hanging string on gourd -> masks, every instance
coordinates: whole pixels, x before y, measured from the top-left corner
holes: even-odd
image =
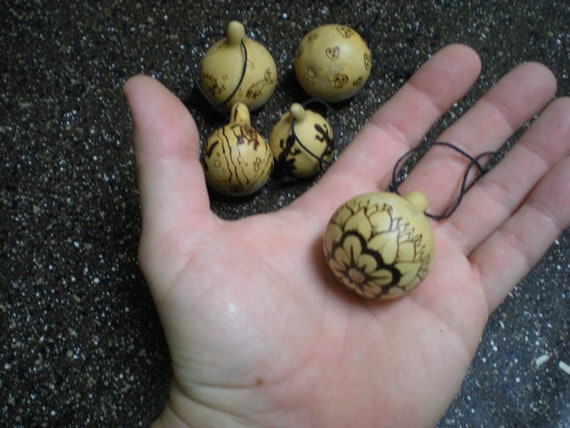
[[[275,62],[268,50],[260,43],[246,36],[243,24],[237,21],[232,21],[227,25],[226,36],[221,38],[208,49],[199,62],[194,60],[193,53],[204,49],[207,39],[214,37],[217,33],[211,33],[199,39],[190,46],[191,73],[194,81],[202,94],[215,109],[227,115],[235,103],[243,103],[250,111],[260,108],[270,98],[277,84],[277,71]],[[195,68],[199,63],[198,72]],[[218,37],[222,36],[217,32]]]
[[[458,196],[454,203],[448,211],[442,214],[436,214],[425,211],[425,215],[435,220],[439,220],[446,219],[453,215],[460,205],[465,194],[469,189],[480,177],[486,173],[486,169],[479,163],[482,158],[495,156],[497,152],[488,151],[483,152],[476,156],[471,155],[459,147],[447,142],[427,142],[409,150],[400,157],[395,164],[392,173],[392,180],[389,186],[389,190],[399,195],[399,186],[403,180],[400,173],[400,166],[412,155],[422,151],[422,156],[433,147],[439,146],[451,149],[463,156],[469,160],[468,164],[462,178]],[[479,173],[469,184],[469,177],[472,169],[476,167]]]
[[[494,155],[494,152],[484,152],[476,156],[472,156],[462,149],[450,143],[444,142],[433,142],[424,144],[410,150],[400,157],[394,166],[391,187],[388,191],[367,193],[355,196],[340,206],[330,219],[325,232],[323,245],[326,261],[336,279],[348,289],[363,297],[378,300],[390,300],[402,297],[417,287],[429,273],[435,251],[435,237],[427,217],[438,220],[450,217],[460,205],[464,195],[470,187],[487,169],[480,163],[484,157]],[[426,212],[429,204],[427,196],[421,191],[413,190],[401,196],[397,189],[402,180],[399,167],[410,155],[417,153],[423,155],[434,146],[440,146],[454,150],[469,160],[466,170],[461,181],[460,193],[454,205],[446,212],[440,215]],[[478,176],[469,184],[470,173],[473,168],[477,168]]]
[[[321,172],[332,163],[334,154],[333,131],[333,126],[320,114],[307,108],[308,105],[317,103],[327,109],[330,117],[335,113],[331,106],[321,99],[313,97],[302,104],[293,103],[287,112],[283,114],[271,131],[270,139],[270,145],[276,161],[276,170],[284,181],[291,177],[304,178],[312,177]]]
[[[234,96],[242,83],[246,72],[248,54],[246,44],[241,40],[241,47],[243,54],[243,61],[238,82],[229,95],[219,103],[215,103],[210,95],[204,89],[199,74],[200,61],[197,61],[193,54],[197,51],[201,50],[206,44],[208,40],[214,37],[223,37],[223,33],[217,32],[212,32],[206,34],[201,38],[189,44],[189,53],[190,71],[195,85],[203,96],[213,108],[223,115],[228,115],[223,109]]]

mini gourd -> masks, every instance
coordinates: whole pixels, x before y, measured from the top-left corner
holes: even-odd
[[[226,37],[214,44],[206,53],[200,64],[199,75],[199,83],[202,91],[212,104],[226,112],[230,110],[232,105],[239,102],[245,104],[250,110],[254,110],[262,106],[270,97],[274,91],[277,81],[277,72],[275,63],[269,51],[261,44],[245,36],[244,26],[239,21],[232,21],[228,24]]]
[[[350,98],[362,88],[370,75],[372,62],[371,52],[363,38],[354,29],[338,24],[327,24],[310,31],[302,40],[297,51],[295,61],[295,70],[298,81],[305,91],[311,95],[329,102],[338,102]]]
[[[282,115],[280,119],[274,126],[271,132],[269,140],[270,147],[274,157],[276,170],[282,174],[302,178],[311,177],[322,171],[333,155],[333,131],[331,125],[319,114],[310,110],[306,110],[301,104],[293,103],[290,107],[289,111]]]
[[[389,192],[368,193],[353,198],[341,205],[333,215],[326,229],[324,241],[324,251],[327,262],[333,274],[345,287],[366,298],[385,300],[401,297],[416,287],[427,274],[433,260],[434,248],[434,236],[429,222],[424,214],[428,204],[427,198],[422,192],[412,191],[403,197]]]
[[[249,110],[245,104],[237,103],[232,107],[230,123],[216,130],[208,139],[203,149],[202,160],[206,180],[209,186],[220,193],[232,196],[244,196],[258,191],[267,181],[271,173],[273,165],[273,157],[268,144],[255,129],[251,127]]]

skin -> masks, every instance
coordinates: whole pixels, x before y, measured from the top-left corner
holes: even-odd
[[[397,159],[420,140],[439,117],[467,92],[481,71],[477,54],[466,46],[449,45],[434,55],[389,102],[380,108],[319,182],[294,202],[278,212],[229,221],[218,219],[210,210],[204,176],[199,161],[199,138],[195,123],[183,104],[157,81],[145,76],[132,77],[123,88],[133,116],[135,150],[143,218],[139,258],[167,337],[174,375],[168,404],[153,426],[182,427],[344,427],[348,426],[399,427],[434,426],[458,390],[477,347],[489,315],[570,223],[570,98],[553,99],[556,89],[555,77],[544,66],[530,62],[516,67],[438,139],[454,143],[472,154],[497,149],[520,126],[545,108],[506,157],[469,190],[457,212],[446,221],[432,222],[437,250],[433,267],[420,286],[402,299],[385,303],[364,300],[341,288],[327,269],[322,250],[322,234],[331,215],[338,206],[356,194],[385,189]],[[466,165],[465,160],[445,150],[430,150],[400,187],[402,193],[417,188],[428,194],[431,212],[442,212],[450,205]]]

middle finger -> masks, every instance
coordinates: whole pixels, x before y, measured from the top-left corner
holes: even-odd
[[[517,67],[504,77],[490,90],[456,123],[440,135],[438,141],[448,142],[474,156],[487,151],[494,151],[500,148],[511,135],[550,101],[556,92],[556,80],[548,68],[536,63],[527,63]],[[400,187],[401,194],[413,189],[421,190],[428,196],[430,213],[438,215],[444,214],[459,196],[461,181],[469,163],[469,159],[450,149],[434,146],[424,156]]]

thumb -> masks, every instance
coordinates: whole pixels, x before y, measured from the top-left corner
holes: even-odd
[[[132,113],[134,132],[134,147],[142,214],[142,231],[139,252],[140,264],[155,298],[165,291],[163,287],[181,268],[184,262],[179,255],[192,251],[197,235],[208,230],[207,226],[215,217],[211,214],[205,180],[199,157],[199,136],[194,120],[180,100],[156,80],[145,76],[136,76],[125,82],[124,93]]]

